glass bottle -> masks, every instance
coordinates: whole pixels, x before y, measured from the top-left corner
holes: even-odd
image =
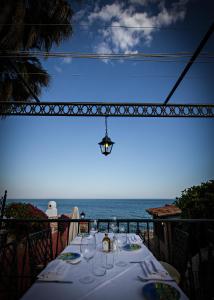
[[[102,241],[102,248],[104,252],[110,252],[111,248],[111,242],[110,238],[109,238],[107,233],[105,233],[105,235]]]

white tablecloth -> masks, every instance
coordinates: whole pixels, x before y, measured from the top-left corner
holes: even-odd
[[[141,244],[142,249],[130,252],[126,251],[121,251],[120,256],[121,260],[127,261],[127,266],[125,267],[114,266],[114,268],[107,271],[106,275],[102,276],[95,276],[95,281],[89,284],[83,284],[78,280],[83,277],[86,263],[83,259],[79,264],[73,265],[63,262],[66,266],[66,271],[64,274],[64,280],[73,280],[73,283],[59,283],[35,282],[22,298],[22,300],[77,300],[123,300],[143,300],[142,288],[146,283],[140,281],[137,277],[139,275],[143,276],[143,273],[140,264],[128,263],[132,261],[152,260],[160,271],[162,267],[146,246],[141,243],[138,236],[135,236]],[[76,237],[72,244],[66,247],[63,252],[79,252],[81,239],[80,237]],[[175,282],[166,282],[166,283],[175,287],[180,291],[181,296],[180,300],[184,300],[188,299]],[[104,235],[101,232],[96,235],[97,242],[101,241]],[[51,269],[51,265],[62,263],[62,260],[57,260],[53,263],[53,262],[49,265],[49,269]],[[129,238],[132,234],[128,234]]]

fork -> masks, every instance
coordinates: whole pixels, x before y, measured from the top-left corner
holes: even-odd
[[[143,271],[149,275],[157,274],[157,272],[154,272],[150,270],[146,262],[147,261],[145,261],[141,263],[142,270],[143,268],[142,264],[143,266],[144,264],[145,270]]]
[[[139,275],[137,277],[140,281],[144,282],[151,281],[164,281],[162,282],[166,281],[164,282],[170,282],[171,280],[171,282],[175,281],[175,280],[171,278],[167,279],[159,278],[151,278],[143,277]]]

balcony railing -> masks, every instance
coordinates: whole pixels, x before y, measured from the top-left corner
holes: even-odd
[[[212,285],[211,280],[214,267],[214,220],[204,219],[189,220],[183,219],[117,219],[116,221],[111,219],[98,219],[96,222],[98,231],[104,232],[107,231],[112,231],[111,224],[116,222],[119,233],[123,224],[127,233],[134,232],[138,234],[142,239],[144,243],[158,260],[163,261],[175,267],[181,275],[181,286],[191,299],[212,299]],[[0,219],[3,228],[8,235],[7,240],[0,242],[0,259],[3,258],[3,250],[6,244],[16,237],[17,275],[19,296],[30,286],[35,278],[32,277],[32,272],[30,263],[31,259],[29,256],[29,236],[32,235],[32,230],[37,227],[36,231],[41,231],[48,228],[51,232],[50,247],[52,251],[52,259],[56,258],[61,251],[69,244],[71,238],[70,233],[71,226],[75,226],[78,234],[89,233],[94,225],[94,219],[50,219],[46,220],[18,219]],[[37,251],[48,253],[47,245],[44,252],[42,248]]]

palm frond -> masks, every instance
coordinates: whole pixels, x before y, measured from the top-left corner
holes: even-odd
[[[2,18],[3,23],[12,24],[12,25],[0,26],[0,45],[2,49],[9,50],[23,49],[28,50],[34,48],[49,51],[53,44],[59,45],[64,40],[71,36],[72,32],[72,28],[71,24],[72,20],[73,12],[69,3],[68,0],[21,0],[17,1],[11,0],[7,1],[3,1],[1,8],[0,19]],[[68,24],[64,26],[58,26],[28,25],[31,24]]]
[[[1,66],[0,83],[0,101],[30,101],[33,99],[33,95],[29,91],[20,79],[19,73],[24,73],[23,77],[28,86],[32,89],[34,93],[38,96],[41,94],[42,88],[47,87],[50,81],[50,77],[46,70],[42,68],[40,61],[36,58],[31,57],[29,58],[19,58],[13,61],[13,63],[18,71],[18,74],[12,69],[10,64],[4,63],[4,70]]]
[[[72,34],[72,27],[71,23],[73,14],[71,7],[68,0],[20,0],[16,1],[12,0],[1,0],[0,11],[0,23],[6,25],[0,25],[0,48],[5,51],[12,50],[26,50],[35,49],[49,51],[54,44],[58,45]],[[4,58],[0,58],[0,101],[29,101],[34,98],[20,79],[20,75],[15,71],[9,59]],[[29,57],[23,58],[19,57],[13,60],[13,61],[19,73],[23,73],[24,79],[36,95],[39,96],[43,87],[47,87],[50,81],[50,77],[37,58],[33,57]],[[44,26],[44,24],[66,24],[63,26],[54,25],[52,26]],[[36,26],[32,24],[41,24]]]

